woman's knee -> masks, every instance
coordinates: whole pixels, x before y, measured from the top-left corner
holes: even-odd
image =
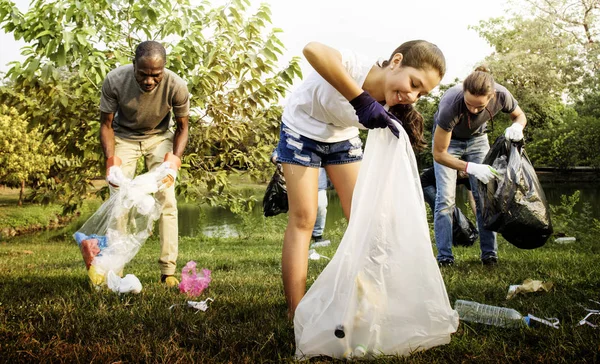
[[[299,211],[288,211],[289,217],[288,222],[288,226],[301,230],[308,230],[312,231],[316,218],[316,212],[310,212],[306,210]]]

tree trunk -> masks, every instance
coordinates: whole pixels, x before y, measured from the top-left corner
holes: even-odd
[[[18,206],[22,206],[24,190],[25,186],[25,182],[23,179],[21,182],[21,187],[19,197]]]

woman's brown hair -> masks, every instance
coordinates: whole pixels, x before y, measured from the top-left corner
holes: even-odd
[[[381,67],[387,67],[396,53],[401,53],[403,57],[401,66],[419,69],[433,69],[439,72],[440,80],[446,72],[446,64],[444,55],[436,45],[423,40],[413,40],[402,44],[395,50],[387,61],[382,62]],[[424,120],[421,114],[414,108],[412,104],[398,104],[390,107],[389,112],[400,120],[404,129],[408,135],[412,147],[417,151],[423,150],[427,144],[423,136],[424,124]]]
[[[493,77],[490,72],[490,69],[484,65],[480,65],[463,81],[463,91],[467,91],[471,94],[475,96],[485,96],[489,95],[494,92],[495,82]]]

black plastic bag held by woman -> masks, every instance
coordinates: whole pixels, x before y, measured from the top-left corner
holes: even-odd
[[[453,244],[456,246],[472,246],[479,236],[478,231],[474,224],[464,215],[460,209],[456,205],[453,215]]]
[[[523,142],[512,142],[501,135],[496,140],[483,162],[495,168],[501,176],[490,181],[487,185],[479,182],[478,187],[485,229],[499,232],[509,242],[519,248],[526,249],[532,249],[542,246],[553,232],[548,204],[545,195],[537,177],[534,169],[524,149]]]
[[[288,207],[287,190],[285,180],[283,173],[282,165],[278,162],[276,169],[267,187],[263,200],[263,213],[265,217],[274,216],[288,211]]]

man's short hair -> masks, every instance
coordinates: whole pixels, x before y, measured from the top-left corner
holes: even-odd
[[[159,56],[166,64],[166,51],[162,44],[156,41],[144,41],[139,44],[136,48],[135,53],[135,60],[139,60],[146,57],[154,57]]]

